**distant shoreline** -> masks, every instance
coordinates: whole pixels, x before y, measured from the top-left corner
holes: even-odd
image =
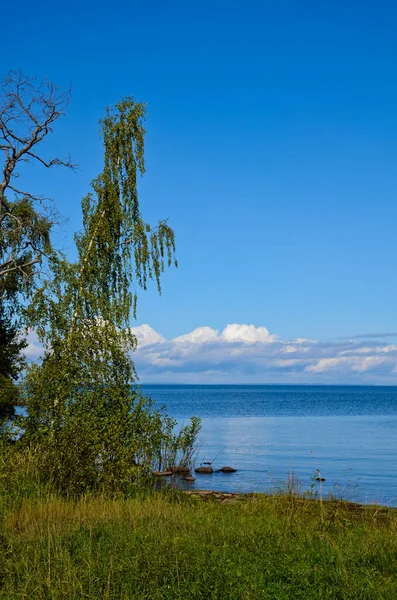
[[[168,383],[164,382],[148,383],[138,383],[134,385],[137,387],[154,387],[158,386],[177,387],[255,387],[299,387],[322,388],[342,388],[346,387],[353,388],[397,388],[397,385],[379,383],[381,384],[353,384],[349,383],[343,384],[327,384],[295,383],[232,383],[234,384],[226,383],[199,383],[201,384],[193,383]]]

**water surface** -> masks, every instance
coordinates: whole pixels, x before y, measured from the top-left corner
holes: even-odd
[[[397,506],[397,481],[395,476],[397,440],[397,387],[375,386],[254,386],[142,385],[142,391],[153,398],[159,405],[166,404],[169,414],[185,424],[191,415],[200,416],[203,421],[197,464],[203,461],[212,461],[215,469],[227,464],[239,470],[233,474],[198,475],[192,487],[230,491],[266,491],[275,486],[283,486],[293,477],[294,484],[320,492],[318,483],[313,483],[313,477],[319,470],[325,479],[322,491],[364,502],[379,502]]]

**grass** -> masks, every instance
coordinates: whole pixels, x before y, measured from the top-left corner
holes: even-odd
[[[249,496],[222,504],[210,495],[205,500],[174,491],[127,499],[110,499],[96,497],[68,500],[53,496],[0,495],[0,599],[146,599],[150,600],[177,599],[342,599],[395,600],[397,596],[397,511],[331,501],[319,502],[290,495],[268,496]]]

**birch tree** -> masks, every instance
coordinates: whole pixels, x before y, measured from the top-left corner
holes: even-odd
[[[92,191],[82,201],[83,231],[75,237],[79,260],[72,264],[60,257],[53,260],[54,277],[35,293],[29,311],[29,322],[36,330],[45,348],[45,354],[42,364],[33,366],[26,381],[25,394],[28,416],[24,423],[27,439],[38,440],[43,444],[43,466],[59,486],[78,491],[86,489],[124,489],[148,474],[161,446],[163,432],[171,423],[132,387],[137,377],[131,357],[136,341],[131,332],[130,318],[136,315],[137,290],[146,288],[149,280],[153,280],[161,292],[161,275],[166,266],[176,265],[174,232],[166,221],[160,221],[153,227],[144,221],[138,198],[138,177],[144,173],[144,128],[145,106],[130,97],[120,101],[114,109],[108,109],[101,123],[104,152],[104,166],[102,172],[92,183]]]

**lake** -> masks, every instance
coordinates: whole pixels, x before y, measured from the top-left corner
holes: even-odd
[[[322,485],[322,494],[329,493],[365,503],[373,502],[397,506],[396,452],[397,448],[397,387],[379,386],[190,385],[141,385],[142,392],[151,397],[160,405],[165,404],[169,414],[177,419],[180,424],[186,423],[192,414],[203,419],[196,465],[204,461],[213,462],[214,470],[228,464],[238,470],[232,474],[196,475],[196,482],[188,485],[192,488],[239,492],[265,492],[272,488],[285,486],[289,478],[304,489],[310,488],[319,492],[319,484],[312,480],[319,470],[325,481]]]

